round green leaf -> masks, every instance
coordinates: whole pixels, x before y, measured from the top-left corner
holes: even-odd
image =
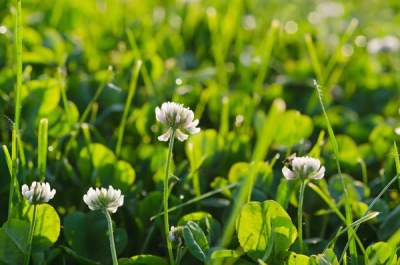
[[[36,221],[32,246],[32,251],[41,251],[46,249],[53,245],[57,241],[60,234],[60,219],[55,209],[51,205],[47,204],[41,204],[36,206],[37,210]],[[23,216],[31,223],[33,219],[33,205],[26,205],[23,209]]]
[[[358,162],[358,160],[361,156],[357,146],[353,139],[346,135],[337,135],[336,138],[339,150],[339,160],[344,163],[350,165],[355,166]],[[333,150],[332,146],[330,142],[327,142],[324,151],[327,152],[333,156]]]
[[[312,264],[309,257],[304,255],[299,254],[292,252],[291,252],[288,258],[287,265],[310,265]]]
[[[280,119],[278,128],[276,131],[275,139],[275,143],[279,145],[290,146],[297,144],[303,140],[307,139],[311,134],[313,130],[313,123],[311,118],[305,115],[303,115],[299,112],[294,110],[289,110],[282,114]]]
[[[87,177],[91,176],[91,169],[92,167],[98,171],[109,169],[111,175],[112,171],[112,167],[110,171],[110,167],[116,162],[116,158],[113,152],[105,146],[98,143],[94,143],[81,149],[78,161],[78,165],[83,175]]]
[[[276,202],[271,200],[268,200],[264,202],[250,202],[244,205],[238,218],[236,224],[239,242],[241,246],[248,255],[254,259],[262,258],[268,249],[276,253],[286,250],[293,244],[297,236],[297,231],[286,211]]]
[[[395,265],[397,260],[396,249],[394,246],[388,243],[384,242],[378,242],[368,247],[366,251],[366,255],[369,261],[365,263],[367,264],[384,265]]]

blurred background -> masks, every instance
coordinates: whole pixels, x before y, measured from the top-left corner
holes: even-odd
[[[179,144],[176,150],[176,174],[184,179],[179,190],[183,197],[176,201],[194,196],[190,178],[196,170],[201,176],[200,193],[219,187],[224,183],[232,165],[239,161],[269,160],[280,152],[282,158],[294,152],[301,154],[309,152],[316,142],[324,158],[332,158],[332,149],[320,133],[325,126],[313,80],[317,80],[323,91],[323,98],[341,149],[340,158],[345,172],[354,183],[355,196],[364,210],[366,201],[394,175],[392,152],[393,141],[399,140],[400,128],[400,0],[332,1],[233,0],[229,1],[202,0],[153,1],[113,0],[23,0],[23,67],[24,79],[21,135],[25,157],[22,161],[21,183],[35,179],[37,129],[39,120],[45,117],[49,119],[49,146],[48,179],[57,188],[64,191],[57,194],[55,205],[61,216],[79,210],[87,211],[80,198],[88,186],[112,184],[123,189],[127,196],[127,211],[116,219],[136,238],[130,238],[125,253],[137,253],[147,233],[148,217],[157,212],[146,212],[150,202],[143,202],[150,191],[160,190],[165,146],[155,141],[161,130],[154,117],[154,107],[167,100],[177,101],[193,108],[204,133],[186,144]],[[14,106],[14,0],[0,0],[0,144],[10,145]],[[120,159],[129,162],[119,168],[125,175],[105,163],[113,153],[116,137],[135,61],[144,60],[129,117]],[[88,155],[82,150],[89,142],[79,130],[82,121],[90,126],[91,141],[102,144],[99,152],[104,155],[92,163],[100,168],[94,173],[86,166]],[[260,198],[275,198],[280,176],[279,166],[270,173],[268,190],[259,194]],[[4,206],[8,195],[7,168],[0,154],[0,202]],[[387,212],[400,201],[400,194],[396,190],[388,194],[382,209]],[[378,231],[371,228],[363,240],[378,239]],[[284,118],[268,119],[274,110],[288,114]],[[334,160],[325,159],[329,172],[336,172]],[[164,249],[157,240],[150,244],[154,252]],[[337,178],[332,177],[329,188],[337,192]],[[265,147],[256,148],[264,137],[272,139]],[[309,213],[317,211],[322,205],[307,205]],[[0,220],[5,220],[6,210],[1,205]],[[393,233],[388,225],[381,239]],[[365,165],[368,174],[363,174],[360,165]],[[200,164],[194,160],[199,157],[206,158]],[[198,157],[190,155],[194,147]],[[82,120],[85,109],[89,114]]]

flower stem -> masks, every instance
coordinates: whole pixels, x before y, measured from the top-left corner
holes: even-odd
[[[33,237],[34,232],[36,223],[37,210],[37,206],[35,203],[33,206],[33,216],[32,221],[30,225],[29,233],[28,238],[27,252],[24,261],[24,265],[29,265],[31,253]]]
[[[300,250],[300,254],[302,254],[304,250],[303,243],[303,230],[302,228],[303,224],[302,223],[303,207],[304,193],[306,185],[306,180],[302,180],[301,183],[299,195],[298,206],[298,210],[297,214],[298,220],[298,238]]]
[[[110,249],[112,257],[113,265],[118,265],[118,261],[116,251],[114,239],[113,228],[111,216],[107,210],[104,210],[103,212],[106,217],[108,226],[108,232],[110,247]]]
[[[163,189],[163,193],[164,223],[164,227],[165,237],[167,244],[168,251],[170,263],[170,265],[175,265],[175,262],[172,248],[172,244],[170,240],[168,239],[169,229],[169,222],[168,209],[169,187],[169,169],[172,156],[175,135],[175,131],[174,129],[170,137],[168,154],[167,158],[165,175]]]

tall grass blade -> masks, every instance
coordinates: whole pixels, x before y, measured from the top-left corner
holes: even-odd
[[[12,160],[10,154],[6,145],[3,145],[2,147],[6,162],[10,175],[11,177],[12,171]]]
[[[23,75],[22,74],[22,40],[23,36],[22,19],[22,0],[16,0],[15,32],[15,60],[16,74],[15,97],[15,115],[12,133],[12,152],[11,156],[12,164],[12,172],[10,181],[9,196],[8,215],[8,219],[10,219],[13,211],[14,205],[14,198],[15,188],[19,193],[19,186],[17,182],[18,166],[18,147],[17,149],[19,134],[20,127],[21,105],[21,95]]]
[[[263,51],[261,65],[257,74],[257,76],[255,82],[255,91],[258,92],[262,89],[264,81],[268,72],[268,68],[270,63],[272,51],[277,38],[278,33],[280,28],[280,22],[277,20],[273,20],[271,23],[270,29],[266,35],[263,46]]]
[[[38,143],[38,173],[40,181],[44,181],[46,176],[46,163],[47,159],[48,139],[48,120],[43,118],[40,122],[39,126]]]
[[[319,83],[323,81],[322,67],[320,61],[318,57],[316,48],[313,42],[312,38],[310,34],[306,34],[305,37],[305,41],[306,45],[310,58],[313,69]]]
[[[142,65],[142,61],[138,60],[135,65],[132,71],[132,80],[131,78],[128,94],[125,105],[122,117],[120,124],[118,128],[118,134],[116,148],[116,156],[119,157],[121,150],[126,124],[132,101],[136,91],[138,77]]]
[[[323,102],[322,91],[318,83],[314,79],[314,85],[317,92],[318,98],[325,120],[326,126],[328,131],[329,139],[333,148],[334,153],[337,167],[338,173],[340,177],[343,190],[344,191],[345,209],[346,225],[349,226],[352,222],[353,217],[352,215],[351,204],[349,196],[345,182],[343,177],[339,160],[339,149],[337,141],[332,127]],[[357,264],[357,260],[358,258],[356,244],[352,235],[355,232],[350,228],[348,231],[348,238],[350,245],[350,252],[352,260]]]

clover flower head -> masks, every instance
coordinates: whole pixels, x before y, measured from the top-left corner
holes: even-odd
[[[288,166],[282,167],[282,172],[285,178],[289,180],[300,178],[301,179],[323,179],[325,172],[325,167],[321,165],[320,160],[310,157],[307,156],[303,157],[295,157],[291,159]]]
[[[198,133],[201,130],[198,128],[199,120],[197,119],[194,120],[194,115],[193,111],[188,108],[186,108],[181,104],[173,102],[164,102],[161,107],[156,107],[155,112],[157,121],[158,121],[168,127],[167,131],[163,134],[158,137],[158,141],[168,141],[172,135],[174,130],[176,137],[179,141],[184,141],[188,139],[188,136]]]
[[[176,236],[175,234],[176,228],[173,226],[171,226],[168,237],[170,241],[174,241],[176,240]]]
[[[22,187],[22,195],[27,199],[30,204],[37,204],[46,203],[53,199],[55,194],[56,194],[56,190],[55,189],[51,189],[50,184],[46,182],[43,182],[45,183],[33,181],[30,187],[27,185],[25,183]]]
[[[368,52],[372,54],[376,54],[380,52],[385,53],[397,52],[400,48],[400,40],[396,37],[392,35],[388,35],[381,38],[374,38],[369,41],[367,46]]]
[[[83,197],[84,202],[87,204],[90,210],[107,210],[108,212],[115,213],[119,207],[123,205],[124,201],[124,197],[119,189],[115,189],[110,185],[108,189],[104,188],[97,188],[95,189],[91,187]]]
[[[176,243],[181,241],[182,239],[183,227],[179,226],[177,227],[171,226],[168,236],[168,240]]]

